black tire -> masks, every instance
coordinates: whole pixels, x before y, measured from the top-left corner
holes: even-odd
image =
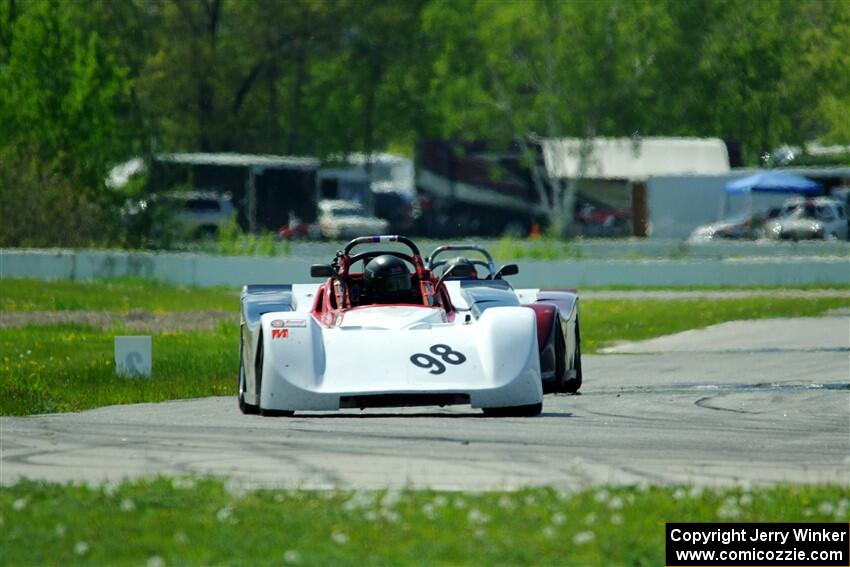
[[[240,360],[238,392],[238,407],[243,414],[250,415],[254,415],[259,414],[259,408],[257,405],[249,404],[245,401],[244,394],[245,385],[244,368]]]
[[[290,410],[280,410],[268,409],[260,408],[260,414],[265,417],[291,417],[294,415],[294,411]]]
[[[531,417],[539,415],[542,411],[542,401],[541,403],[517,406],[489,408],[482,408],[485,416],[494,417]]]
[[[257,378],[257,398],[259,405],[258,410],[260,415],[267,417],[290,417],[294,415],[294,411],[288,410],[264,409],[261,404],[262,394],[262,376],[264,353],[264,346],[262,336],[260,334],[260,343],[258,347],[258,355],[256,364],[255,375]]]
[[[559,320],[556,324],[555,347],[555,369],[554,392],[566,392],[566,350],[565,341]]]
[[[573,368],[575,371],[575,376],[571,379],[565,381],[563,391],[567,393],[577,393],[582,384],[582,367],[581,360],[580,337],[580,327],[577,319],[575,332],[576,338],[576,348],[573,363]]]
[[[245,401],[244,394],[246,387],[246,381],[243,360],[243,347],[241,329],[240,330],[239,370],[237,388],[238,407],[243,414],[251,415],[255,415],[259,413],[259,409],[257,405],[249,404]]]

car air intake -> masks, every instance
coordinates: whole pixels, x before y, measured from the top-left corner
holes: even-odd
[[[428,406],[440,406],[464,404],[470,404],[470,398],[468,394],[420,394],[382,394],[351,396],[341,396],[340,401],[340,408],[359,408],[392,407]]]

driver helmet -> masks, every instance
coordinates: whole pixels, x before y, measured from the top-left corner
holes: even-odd
[[[411,279],[406,265],[404,261],[394,256],[385,254],[374,258],[364,267],[364,282],[366,290],[375,301],[393,301],[408,297],[411,290]]]
[[[451,279],[463,279],[467,278],[476,279],[478,278],[477,272],[473,263],[465,257],[460,256],[451,260],[447,261],[443,269],[443,274],[444,274],[455,265],[463,266],[462,270],[455,269],[454,274],[450,275]]]

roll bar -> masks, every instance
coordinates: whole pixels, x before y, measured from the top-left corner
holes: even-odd
[[[437,256],[443,252],[452,251],[476,251],[482,254],[486,259],[487,266],[491,274],[496,274],[497,272],[493,258],[487,250],[482,246],[475,244],[461,244],[457,245],[443,245],[434,249],[430,255],[425,261],[425,265],[427,269],[432,270],[435,268],[435,261]]]
[[[398,235],[380,235],[378,236],[369,236],[359,237],[352,240],[347,244],[343,251],[343,255],[348,256],[351,249],[358,245],[371,243],[390,242],[399,242],[409,247],[413,253],[412,256],[420,256],[420,252],[418,248],[409,238]]]
[[[342,251],[338,252],[332,264],[333,269],[337,270],[340,290],[338,301],[340,306],[345,305],[346,301],[345,282],[348,277],[351,260],[350,251],[355,247],[362,244],[370,244],[386,242],[398,242],[407,246],[412,252],[411,258],[419,283],[424,305],[429,306],[435,306],[435,292],[429,274],[424,265],[419,249],[409,238],[398,235],[376,235],[355,238],[348,243]]]

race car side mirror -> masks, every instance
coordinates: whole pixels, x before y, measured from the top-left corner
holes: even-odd
[[[316,264],[311,265],[310,273],[311,277],[322,278],[333,277],[335,274],[335,272],[331,265]]]
[[[507,264],[498,270],[493,279],[502,279],[503,276],[510,276],[519,274],[519,267],[515,264]]]

